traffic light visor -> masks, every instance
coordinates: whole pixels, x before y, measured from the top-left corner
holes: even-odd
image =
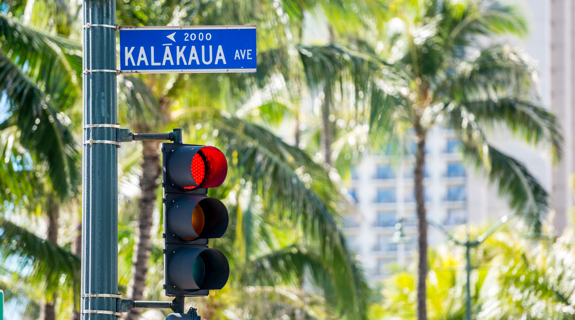
[[[223,203],[217,199],[208,197],[198,196],[189,196],[178,199],[170,208],[167,217],[170,229],[173,234],[182,240],[191,241],[200,238],[219,238],[224,234],[228,226],[229,218],[227,209]]]
[[[192,292],[198,290],[204,290],[221,289],[227,282],[229,275],[229,264],[225,256],[219,250],[208,248],[184,248],[178,250],[173,256],[170,262],[169,270],[169,274],[175,286],[182,291]]]
[[[167,169],[171,180],[175,186],[185,190],[192,190],[198,188],[204,188],[217,187],[221,185],[225,179],[227,174],[227,162],[225,157],[219,149],[209,146],[186,146],[178,149],[172,154],[168,161]]]

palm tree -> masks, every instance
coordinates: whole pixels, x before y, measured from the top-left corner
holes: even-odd
[[[232,1],[221,6],[214,3],[204,3],[180,5],[175,1],[166,1],[162,6],[142,1],[120,4],[120,23],[134,25],[161,25],[170,23],[185,24],[209,24],[226,23],[267,25],[273,23],[278,28],[263,28],[258,34],[262,65],[258,67],[261,71],[254,77],[242,75],[211,76],[213,75],[126,77],[121,78],[122,99],[129,107],[126,118],[136,130],[164,129],[185,117],[174,118],[170,110],[185,101],[181,98],[187,93],[184,89],[192,88],[195,97],[187,102],[191,105],[207,105],[219,109],[218,101],[228,105],[227,110],[232,111],[237,104],[230,104],[233,98],[245,103],[250,95],[266,89],[272,76],[283,75],[287,80],[303,78],[303,74],[293,76],[293,70],[289,68],[291,64],[281,59],[288,57],[288,62],[293,60],[287,52],[293,47],[285,33],[292,27],[284,21],[296,24],[301,22],[304,14],[289,16],[270,3],[251,3],[247,8],[244,3]],[[277,144],[280,140],[264,136],[269,128],[254,126],[238,117],[226,118],[220,112],[204,111],[195,114],[208,114],[212,116],[201,123],[198,117],[179,125],[194,133],[196,124],[205,124],[218,130],[222,138],[225,132],[233,136],[229,141],[246,140],[258,146],[247,150],[252,157],[255,152],[269,160],[262,161],[273,171],[277,165],[293,178],[284,186],[271,185],[267,187],[294,189],[293,183],[303,186],[295,164],[285,165],[292,158],[306,160],[301,150],[289,149],[289,157],[278,157],[286,147],[282,145],[281,150],[273,150],[272,146],[262,146],[262,140]],[[135,299],[143,298],[151,245],[150,234],[152,223],[153,205],[156,201],[159,175],[158,156],[158,143],[144,142],[142,161],[143,170],[140,180],[141,189],[139,223],[136,245],[133,278],[129,295]],[[300,207],[302,200],[295,197],[292,190],[275,190],[274,197],[280,197],[285,206],[294,210],[319,210],[322,215],[336,212],[332,208],[323,206],[307,208]],[[248,162],[242,161],[237,163],[237,169],[247,173],[242,178],[253,183],[268,178],[263,174],[271,174],[263,168],[255,171],[256,158]],[[333,74],[347,66],[344,62],[346,53],[338,46],[324,47],[322,54],[338,61],[338,70],[334,70]],[[339,261],[354,264],[350,256],[340,247],[344,241],[336,231],[336,239],[331,241],[331,250],[337,250]],[[186,13],[177,15],[179,21],[170,20],[176,8]],[[355,276],[355,285],[361,293],[361,277]],[[139,15],[136,7],[153,12],[148,15]],[[337,231],[336,222],[330,218],[328,228]],[[140,310],[133,310],[127,319],[136,319]],[[316,48],[300,48],[302,53],[316,52]],[[295,205],[286,204],[289,198],[299,203]],[[251,136],[237,129],[252,130]],[[258,187],[257,192],[263,194],[268,190]],[[297,195],[304,197],[306,192],[302,188]],[[230,94],[229,86],[233,86],[237,93]],[[176,112],[180,115],[190,111],[183,109]],[[311,4],[302,3],[301,11]],[[238,122],[232,127],[228,124],[233,120]],[[226,149],[234,150],[229,143]],[[312,199],[313,204],[318,201],[323,199]],[[320,187],[317,192],[326,193]],[[284,212],[286,207],[276,208]],[[214,97],[208,96],[205,92],[210,92]],[[304,226],[311,222],[303,221]],[[293,13],[298,8],[292,7]],[[235,153],[229,155],[235,157]]]
[[[532,233],[525,233],[526,229],[507,226],[496,232],[479,248],[473,250],[472,260],[473,270],[472,298],[475,316],[481,319],[519,319],[526,318],[571,319],[575,305],[573,301],[575,290],[571,284],[575,279],[575,271],[570,261],[575,258],[574,237],[571,229],[558,238],[539,235],[534,239]],[[444,244],[430,251],[429,272],[434,279],[427,288],[430,318],[438,319],[465,319],[464,288],[465,284],[464,249],[450,244]],[[379,303],[375,303],[371,306],[370,315],[378,319],[396,318],[414,318],[416,313],[416,280],[410,266],[408,270],[395,270],[383,283],[380,290]],[[477,236],[485,231],[485,228],[460,228],[457,232],[460,239],[469,231]],[[544,226],[544,231],[550,230]]]
[[[446,244],[429,251],[429,273],[433,275],[434,280],[427,288],[427,299],[429,306],[429,316],[434,319],[465,320],[465,284],[466,280],[465,271],[465,251],[450,244]],[[373,318],[378,319],[394,318],[415,319],[417,312],[416,300],[417,290],[417,281],[414,270],[416,265],[406,270],[397,270],[381,283],[380,294],[380,302],[372,304],[370,312]],[[474,283],[471,297],[474,305],[480,305],[483,301],[481,300],[490,286],[495,285],[488,279],[496,279],[496,271],[484,266],[489,264],[491,257],[489,259],[473,260],[478,269],[474,271]]]
[[[533,229],[538,231],[549,205],[549,196],[542,186],[528,171],[523,164],[490,144],[485,132],[495,126],[504,125],[514,134],[532,144],[547,143],[555,160],[560,157],[562,140],[556,118],[539,104],[534,81],[535,67],[526,55],[507,46],[495,45],[481,45],[486,38],[507,34],[522,36],[527,32],[526,23],[518,7],[497,1],[428,1],[424,2],[396,1],[386,25],[385,47],[389,50],[387,60],[388,66],[372,90],[371,128],[374,139],[383,139],[396,144],[402,138],[413,136],[416,142],[414,177],[418,224],[418,279],[417,284],[418,320],[427,320],[426,304],[427,248],[427,229],[423,182],[423,171],[427,133],[436,124],[454,130],[461,143],[461,151],[468,162],[483,170],[498,188],[500,194],[508,199],[509,206]]]
[[[47,239],[52,242],[47,246],[57,246],[60,204],[75,194],[80,183],[79,156],[76,143],[68,127],[70,120],[63,112],[74,106],[79,96],[79,80],[81,59],[77,52],[81,47],[63,37],[50,34],[24,24],[17,19],[0,14],[0,58],[1,80],[0,91],[6,96],[6,116],[0,124],[2,136],[2,156],[11,160],[0,166],[0,174],[3,180],[2,204],[11,211],[33,211],[37,208],[47,213]],[[34,267],[34,275],[24,275],[28,278],[33,277],[39,284],[41,279],[47,283],[43,313],[44,319],[55,319],[55,301],[58,284],[54,277],[68,275],[74,292],[78,284],[75,273],[79,268],[79,260],[65,254],[65,249],[57,253],[56,260],[46,259],[46,245],[36,243],[44,240],[27,233],[25,229],[7,220],[3,220],[4,234],[12,233],[26,241],[21,243],[31,249],[22,251],[11,249],[3,250],[2,255],[27,257],[22,264]],[[2,220],[10,215],[6,212]],[[19,277],[13,276],[15,282]],[[59,263],[50,265],[54,261]]]

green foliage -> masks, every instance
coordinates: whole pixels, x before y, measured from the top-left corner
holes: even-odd
[[[63,248],[52,242],[41,238],[22,227],[4,219],[0,219],[0,256],[3,261],[11,262],[4,266],[4,268],[14,280],[24,281],[34,283],[33,288],[39,296],[45,293],[51,294],[64,286],[72,287],[78,284],[80,279],[76,279],[76,271],[80,269],[80,258],[74,255],[67,249]]]
[[[74,294],[79,291],[80,281],[79,276],[80,260],[68,250],[38,236],[12,221],[29,221],[33,219],[31,213],[45,213],[49,204],[48,198],[57,197],[59,202],[68,201],[79,194],[80,176],[80,155],[77,142],[70,129],[71,119],[63,112],[70,112],[76,106],[80,96],[82,63],[79,44],[46,31],[53,28],[66,33],[68,13],[61,10],[64,3],[60,2],[46,11],[63,13],[64,18],[58,13],[46,20],[38,14],[31,19],[44,27],[41,31],[5,12],[0,14],[0,91],[2,95],[2,119],[0,125],[0,150],[3,162],[0,166],[0,181],[2,185],[0,200],[3,211],[0,220],[0,254],[4,262],[2,267],[6,285],[20,304],[25,305],[28,313],[35,314],[38,310],[38,302],[51,300],[54,293],[58,291],[60,299],[54,303],[58,304],[61,311],[58,315],[68,317],[73,310]],[[15,2],[13,7],[17,12],[18,6]],[[40,6],[47,4],[39,1]]]
[[[315,259],[320,259],[325,274],[331,274],[334,283],[330,283],[324,278],[315,278],[317,285],[321,286],[330,301],[337,305],[337,310],[351,318],[361,318],[366,316],[361,312],[366,309],[369,292],[361,271],[345,244],[345,240],[338,223],[336,207],[342,205],[340,192],[334,186],[324,168],[315,162],[302,150],[288,144],[264,128],[245,120],[217,110],[201,108],[189,108],[186,114],[177,120],[183,128],[190,118],[204,124],[197,134],[212,133],[206,142],[213,141],[226,152],[230,168],[227,184],[231,185],[240,184],[240,188],[258,195],[259,202],[269,214],[263,219],[282,222],[300,232],[306,251],[315,252]],[[289,265],[289,269],[276,269],[272,263],[270,273],[280,278],[303,276],[297,265]],[[288,245],[287,247],[271,248],[275,254],[294,249]],[[258,229],[243,233],[247,235],[257,233]],[[188,127],[192,132],[194,127]],[[247,185],[241,187],[242,182]],[[245,266],[249,271],[251,267]]]
[[[573,299],[574,291],[572,284],[575,278],[575,271],[571,262],[575,255],[573,230],[569,230],[559,238],[548,238],[528,239],[524,233],[525,229],[508,227],[495,233],[481,245],[471,251],[472,263],[471,279],[472,307],[473,318],[484,319],[572,319],[574,307]],[[465,249],[450,243],[430,251],[427,301],[431,319],[465,319]],[[415,317],[415,266],[411,266],[406,270],[397,270],[382,284],[380,300],[371,306],[370,315],[376,319],[409,319]],[[479,234],[477,228],[471,228],[472,237]],[[460,229],[455,231],[459,237],[464,236],[464,230]]]
[[[371,111],[370,120],[374,141],[400,145],[410,131],[420,127],[425,134],[434,124],[453,129],[464,145],[463,153],[470,162],[488,174],[490,181],[498,187],[499,194],[508,199],[511,208],[527,220],[528,225],[538,230],[548,210],[549,195],[521,163],[490,145],[484,133],[496,127],[506,127],[518,137],[531,144],[542,144],[548,147],[555,160],[561,157],[562,139],[558,122],[554,115],[540,105],[535,84],[536,74],[533,62],[523,53],[510,47],[495,44],[479,45],[479,36],[493,36],[507,33],[523,36],[527,30],[525,21],[518,7],[499,1],[427,1],[422,5],[415,6],[411,1],[397,1],[393,11],[396,16],[387,23],[387,36],[389,52],[385,53],[388,65],[371,91]]]
[[[46,165],[45,171],[50,184],[62,200],[75,191],[80,179],[79,154],[76,141],[67,127],[69,119],[59,111],[72,107],[79,94],[76,72],[81,66],[78,53],[71,53],[79,48],[79,46],[63,38],[46,34],[24,25],[13,19],[0,14],[0,39],[3,47],[0,53],[0,91],[7,97],[8,117],[0,125],[0,131],[12,127],[18,128],[18,143],[27,149],[37,166]]]

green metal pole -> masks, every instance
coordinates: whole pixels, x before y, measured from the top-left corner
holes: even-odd
[[[471,263],[470,252],[472,244],[469,240],[469,236],[465,244],[466,250],[466,318],[467,320],[471,320],[472,316],[471,307],[472,303],[471,298],[471,285],[470,287]]]
[[[83,193],[82,238],[82,257],[81,320],[117,320],[116,302],[118,295],[118,246],[117,143],[116,72],[116,55],[115,51],[116,37],[116,5],[115,0],[83,0],[83,67],[84,71],[83,86],[83,125]]]
[[[0,320],[4,319],[4,293],[1,289],[0,292]]]

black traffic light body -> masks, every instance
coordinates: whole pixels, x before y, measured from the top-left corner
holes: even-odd
[[[228,213],[226,207],[218,199],[207,197],[208,188],[221,185],[227,173],[227,163],[221,151],[213,147],[167,143],[163,143],[162,148],[163,159],[164,219],[165,248],[164,252],[165,272],[165,292],[167,296],[207,296],[210,290],[221,289],[227,281],[229,274],[229,265],[227,259],[220,251],[208,247],[208,238],[220,238],[226,231],[228,224]]]

